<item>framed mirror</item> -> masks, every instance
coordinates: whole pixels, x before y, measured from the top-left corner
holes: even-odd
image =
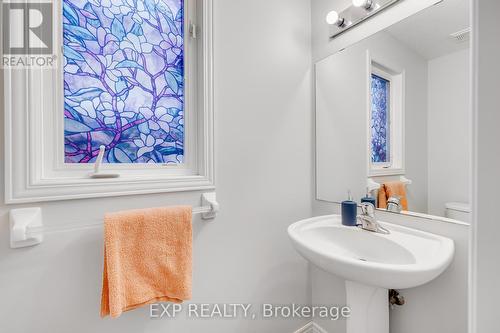
[[[354,200],[359,201],[366,196],[374,198],[377,208],[408,214],[424,214],[450,218],[468,222],[469,214],[471,148],[470,122],[471,118],[470,87],[469,4],[467,0],[448,0],[423,10],[320,61],[315,65],[316,87],[316,144],[317,200],[341,203],[351,193]]]

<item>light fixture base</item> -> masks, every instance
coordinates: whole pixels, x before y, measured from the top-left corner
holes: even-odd
[[[338,17],[344,19],[342,25],[334,24],[330,26],[330,38],[334,38],[341,34],[345,33],[347,31],[351,28],[357,25],[382,11],[383,10],[399,2],[401,0],[379,0],[375,1],[371,0],[368,0],[364,6],[358,7],[352,5],[343,11],[338,13]]]
[[[371,9],[373,6],[373,0],[367,0],[365,5],[362,7],[365,8],[367,10]]]

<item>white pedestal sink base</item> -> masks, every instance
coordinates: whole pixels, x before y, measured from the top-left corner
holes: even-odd
[[[346,293],[346,303],[351,309],[351,314],[346,323],[347,333],[389,333],[389,314],[388,293],[387,289],[370,286],[355,282],[345,281]]]

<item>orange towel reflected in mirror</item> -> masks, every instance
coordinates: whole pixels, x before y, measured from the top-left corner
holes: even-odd
[[[387,209],[387,200],[391,197],[399,197],[401,204],[403,210],[408,210],[408,203],[406,193],[406,187],[404,183],[399,181],[392,182],[388,182],[382,185],[378,192],[378,208]]]

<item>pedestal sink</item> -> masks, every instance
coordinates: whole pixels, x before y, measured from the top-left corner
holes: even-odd
[[[288,229],[288,233],[296,250],[309,261],[327,271],[345,279],[347,305],[351,307],[351,315],[347,320],[347,333],[389,333],[389,318],[388,289],[402,289],[415,287],[426,283],[438,277],[449,265],[454,255],[454,242],[448,238],[392,224],[380,222],[382,226],[389,230],[390,234],[383,234],[366,231],[360,228],[342,226],[340,215],[331,215],[304,220],[293,224]]]

